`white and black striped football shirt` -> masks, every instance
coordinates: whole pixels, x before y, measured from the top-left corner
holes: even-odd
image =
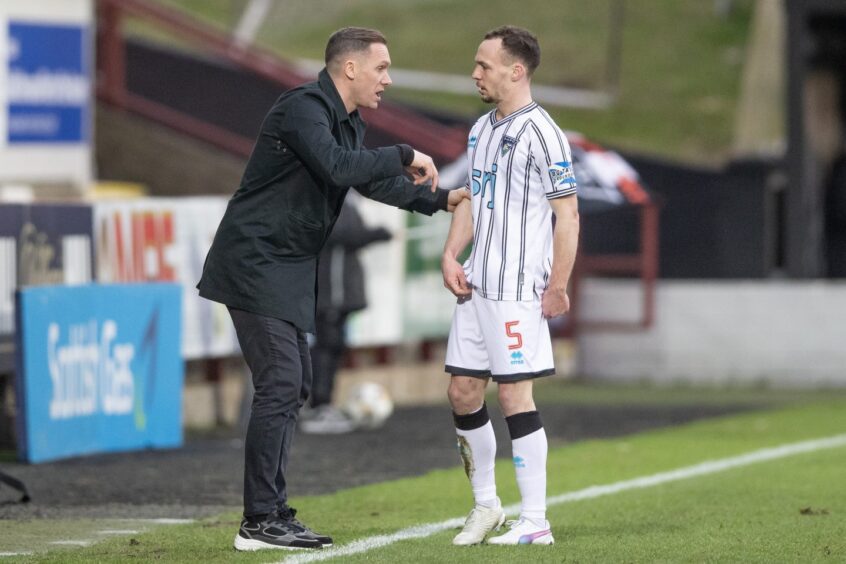
[[[509,301],[527,301],[538,299],[546,287],[551,270],[552,256],[552,210],[547,200],[576,194],[576,183],[568,140],[544,109],[534,102],[497,121],[495,109],[479,119],[471,130],[468,143],[468,188],[472,193],[472,209],[474,233],[472,254],[463,267],[475,291],[489,299]]]

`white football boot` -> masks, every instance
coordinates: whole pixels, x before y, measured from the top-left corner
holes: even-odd
[[[505,520],[505,515],[500,503],[497,507],[493,508],[478,506],[474,507],[466,519],[465,524],[462,530],[453,540],[453,544],[463,546],[479,544],[483,541],[488,533],[495,529],[499,529]]]
[[[554,544],[554,540],[549,522],[545,520],[543,527],[539,527],[530,521],[525,519],[520,519],[515,521],[509,521],[506,525],[510,528],[505,534],[488,539],[488,544],[503,545],[516,545],[529,544],[550,545]]]

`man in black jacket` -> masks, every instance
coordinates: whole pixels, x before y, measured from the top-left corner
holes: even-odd
[[[403,144],[369,150],[362,147],[365,125],[357,110],[361,107],[377,108],[383,91],[392,83],[388,75],[390,60],[385,39],[378,31],[346,27],[331,36],[326,46],[326,66],[316,81],[288,91],[279,98],[266,116],[237,192],[232,197],[212,243],[198,287],[202,296],[228,306],[245,359],[252,373],[254,395],[246,439],[244,487],[244,517],[234,543],[237,550],[256,550],[266,548],[320,548],[331,544],[331,539],[306,528],[287,504],[285,469],[299,409],[308,397],[312,376],[306,333],[314,331],[316,273],[319,254],[337,218],[349,187],[369,198],[412,211],[430,215],[440,209],[455,209],[465,190],[437,191],[438,172],[431,158]],[[432,191],[415,187],[431,181]],[[413,184],[402,173],[412,174]]]

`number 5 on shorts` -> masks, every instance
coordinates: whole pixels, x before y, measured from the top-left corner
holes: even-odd
[[[509,338],[516,339],[516,343],[508,346],[509,350],[518,349],[522,347],[522,337],[521,333],[511,330],[514,326],[518,325],[519,321],[510,321],[505,323],[506,334]]]

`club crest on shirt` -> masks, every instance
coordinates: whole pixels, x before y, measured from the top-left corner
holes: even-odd
[[[501,144],[501,156],[505,156],[513,147],[517,141],[516,139],[508,136],[503,136]]]
[[[564,185],[575,186],[576,184],[575,176],[572,163],[568,161],[564,161],[560,162],[554,163],[548,169],[551,180],[554,187],[560,187]]]

